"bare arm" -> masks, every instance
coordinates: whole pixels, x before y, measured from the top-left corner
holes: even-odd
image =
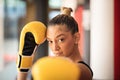
[[[83,64],[81,64],[79,63],[78,65],[80,69],[81,75],[80,74],[80,79],[78,80],[92,80],[92,74],[88,67]]]
[[[18,72],[17,80],[26,80],[27,78],[27,73],[22,72]]]

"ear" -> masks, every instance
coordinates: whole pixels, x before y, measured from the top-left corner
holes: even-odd
[[[79,44],[78,43],[80,39],[80,35],[79,32],[77,32],[74,34],[75,44]]]

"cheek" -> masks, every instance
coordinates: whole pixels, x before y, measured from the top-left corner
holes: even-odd
[[[52,45],[49,44],[49,48],[53,51],[53,49]]]
[[[61,46],[61,48],[64,54],[66,55],[72,53],[72,52],[74,48],[74,41],[72,40],[68,40],[66,43]]]

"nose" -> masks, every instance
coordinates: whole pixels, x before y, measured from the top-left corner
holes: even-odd
[[[58,51],[60,48],[58,44],[58,43],[55,42],[52,47],[53,51]]]

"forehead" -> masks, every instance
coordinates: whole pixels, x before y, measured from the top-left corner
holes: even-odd
[[[66,25],[59,24],[61,25],[54,25],[48,26],[48,32],[51,28],[53,30],[64,31],[68,31],[68,30]]]
[[[54,37],[61,34],[67,34],[69,31],[66,26],[67,25],[52,25],[48,27],[47,30],[47,37]]]

